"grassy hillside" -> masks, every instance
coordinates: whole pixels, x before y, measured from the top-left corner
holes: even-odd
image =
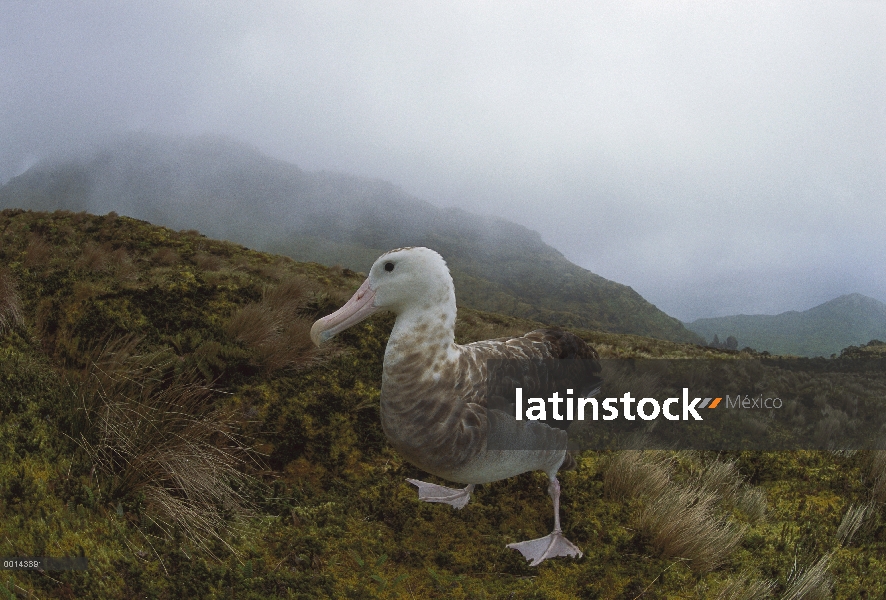
[[[710,341],[716,334],[722,342],[730,335],[736,337],[739,347],[749,346],[759,351],[767,351],[777,354],[790,354],[802,356],[829,356],[836,354],[848,346],[862,344],[873,339],[886,339],[886,304],[860,294],[848,294],[802,312],[792,311],[775,315],[739,315],[716,318],[699,319],[685,325]]]
[[[80,159],[40,164],[0,188],[0,208],[86,211],[103,214],[111,211],[179,229],[197,229],[208,235],[308,261],[366,271],[381,252],[401,246],[428,246],[440,252],[452,267],[462,303],[469,307],[570,326],[644,335],[696,344],[702,340],[628,287],[596,275],[569,262],[563,255],[543,242],[538,233],[502,219],[480,216],[456,209],[442,209],[422,201],[385,182],[327,172],[311,173],[268,157],[251,148],[227,140],[210,137],[179,139],[134,135]]]
[[[88,556],[88,572],[0,572],[0,597],[73,598],[696,598],[827,598],[831,580],[835,598],[882,597],[886,592],[886,453],[584,453],[577,457],[580,469],[562,474],[564,533],[584,550],[585,558],[553,560],[533,569],[505,544],[546,534],[552,524],[544,474],[532,473],[481,487],[464,511],[420,502],[405,477],[434,479],[402,461],[389,447],[379,426],[378,401],[383,351],[393,318],[380,314],[347,331],[323,354],[314,350],[305,336],[312,320],[338,307],[362,282],[352,271],[308,264],[114,215],[1,211],[0,216],[0,556]],[[637,336],[580,331],[604,356],[735,357],[731,353]],[[457,335],[461,342],[530,330],[537,322],[460,308]]]

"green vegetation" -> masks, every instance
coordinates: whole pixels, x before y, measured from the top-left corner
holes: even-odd
[[[866,344],[859,346],[850,346],[843,349],[840,353],[840,358],[854,358],[852,359],[863,358],[873,359],[882,358],[886,358],[886,343],[879,340],[872,340]]]
[[[649,452],[583,453],[577,457],[579,469],[561,474],[564,533],[586,552],[583,560],[555,559],[533,569],[505,544],[547,534],[552,518],[544,473],[532,473],[480,487],[464,511],[420,502],[405,477],[432,478],[401,460],[388,445],[379,424],[378,403],[383,351],[393,318],[382,313],[342,333],[334,346],[320,354],[305,341],[308,324],[338,307],[363,281],[359,274],[256,252],[189,231],[176,232],[122,216],[0,211],[0,556],[88,556],[88,572],[0,571],[0,597],[71,598],[761,598],[822,598],[883,597],[886,590],[886,452],[700,453]],[[734,353],[638,336],[580,330],[604,357],[734,357]],[[460,342],[528,331],[538,322],[461,308],[456,330]]]
[[[735,340],[736,347],[749,347],[774,354],[806,356],[833,356],[848,346],[861,344],[868,340],[886,337],[886,304],[860,294],[848,294],[802,312],[791,311],[777,315],[740,315],[701,319],[685,324],[687,328],[710,340],[717,338],[725,340],[729,336]]]

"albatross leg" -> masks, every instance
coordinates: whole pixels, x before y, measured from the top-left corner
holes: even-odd
[[[463,508],[468,502],[475,485],[471,484],[463,489],[454,489],[429,483],[407,478],[408,482],[418,487],[419,499],[428,502],[443,503],[448,504],[457,509]]]
[[[532,561],[529,566],[537,566],[546,559],[561,556],[570,556],[580,558],[583,554],[578,547],[573,544],[562,534],[560,522],[559,510],[560,486],[556,476],[552,476],[548,490],[553,500],[554,508],[554,530],[548,535],[544,537],[517,543],[508,544],[507,547],[518,550],[527,560]]]

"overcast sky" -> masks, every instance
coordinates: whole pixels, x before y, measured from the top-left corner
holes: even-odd
[[[572,261],[603,276],[631,286],[669,314],[685,320],[730,314],[803,310],[844,293],[858,292],[886,300],[886,2],[573,2],[399,2],[53,2],[0,0],[0,183],[42,158],[121,131],[228,135],[308,170],[334,170],[388,180],[432,203],[499,215],[537,230]]]

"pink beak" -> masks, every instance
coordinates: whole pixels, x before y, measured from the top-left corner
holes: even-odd
[[[370,287],[368,278],[360,287],[348,302],[337,311],[316,321],[312,327],[310,334],[313,342],[318,346],[338,333],[363,320],[378,310],[374,303],[375,293]]]

